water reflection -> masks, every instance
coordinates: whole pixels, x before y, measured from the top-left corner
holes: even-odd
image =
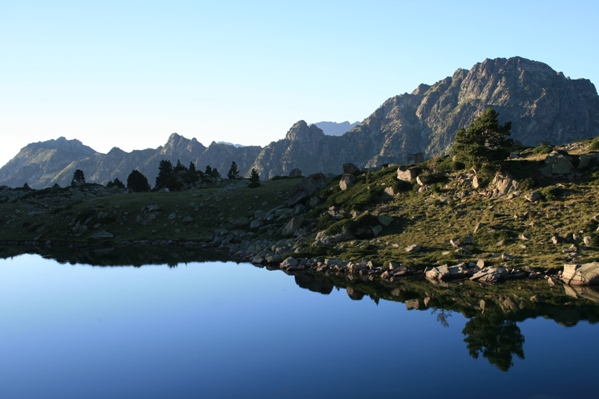
[[[459,313],[468,319],[462,331],[465,348],[473,359],[481,357],[502,371],[508,371],[513,365],[516,358],[525,359],[524,346],[525,338],[518,324],[528,319],[540,317],[552,320],[564,326],[571,327],[584,320],[594,324],[599,321],[599,292],[595,289],[564,286],[551,286],[544,281],[524,281],[510,282],[497,286],[483,286],[468,281],[445,285],[434,285],[423,279],[409,278],[392,283],[381,280],[334,274],[327,275],[308,272],[296,272],[291,275],[298,287],[327,296],[335,289],[344,289],[350,299],[357,301],[370,299],[378,304],[381,299],[403,303],[408,310],[430,310],[441,325],[448,328],[453,313]],[[181,263],[218,260],[228,260],[223,255],[191,247],[173,248],[98,248],[90,250],[74,249],[34,248],[25,249],[13,248],[0,248],[0,257],[6,258],[24,253],[36,253],[63,263],[102,266],[114,266],[164,264],[174,267]]]
[[[483,286],[467,281],[452,285],[439,286],[420,279],[406,279],[396,284],[337,276],[316,275],[309,273],[299,273],[294,276],[297,285],[310,291],[328,294],[335,288],[344,288],[352,300],[371,299],[377,303],[381,298],[392,301],[403,302],[408,310],[422,310],[431,309],[437,320],[443,327],[448,327],[450,318],[454,312],[460,313],[469,319],[462,331],[469,355],[475,359],[482,357],[502,371],[508,371],[513,365],[514,358],[525,359],[524,348],[525,338],[517,323],[522,322],[527,319],[541,317],[553,320],[564,326],[571,327],[584,320],[594,324],[599,321],[599,290],[591,287],[550,286],[544,281],[527,281],[511,282],[498,286]]]

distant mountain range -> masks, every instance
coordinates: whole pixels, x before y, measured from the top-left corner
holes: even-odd
[[[537,145],[544,142],[556,145],[599,135],[599,98],[595,86],[587,79],[570,79],[545,64],[520,57],[489,59],[475,65],[469,70],[459,69],[452,75],[430,86],[422,84],[412,92],[390,98],[360,124],[321,122],[311,125],[301,120],[294,124],[284,138],[264,147],[252,146],[241,147],[215,142],[206,147],[193,138],[189,140],[173,132],[165,145],[158,148],[127,152],[114,148],[106,154],[99,153],[77,140],[56,139],[27,145],[10,161],[0,169],[0,184],[15,187],[26,183],[35,188],[69,184],[76,168],[83,170],[88,182],[106,183],[116,177],[124,181],[133,169],[139,169],[153,184],[160,160],[180,161],[187,166],[191,161],[202,171],[209,164],[225,175],[232,161],[236,162],[242,174],[247,175],[252,167],[265,179],[287,174],[298,167],[305,175],[316,172],[340,173],[342,163],[352,162],[361,167],[376,167],[388,163],[406,163],[413,154],[422,153],[426,157],[447,152],[459,128],[468,125],[487,107],[496,108],[501,122],[512,121],[512,137],[526,145]]]
[[[339,123],[335,122],[330,122],[325,121],[321,122],[314,123],[317,127],[321,129],[325,135],[336,136],[340,136],[353,128],[359,124],[358,120],[357,122],[351,123],[347,121]]]

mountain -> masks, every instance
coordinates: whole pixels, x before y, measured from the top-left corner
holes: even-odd
[[[84,145],[79,140],[68,140],[63,137],[49,141],[32,143],[23,148],[15,157],[0,169],[0,184],[14,187],[21,186],[25,183],[31,183],[30,186],[35,187],[46,187],[52,185],[57,173],[68,167],[73,163],[85,158],[92,157],[98,153],[91,148]]]
[[[235,159],[241,174],[249,173],[249,168],[262,148],[256,146],[238,147],[231,145],[212,143],[209,147],[205,147],[194,138],[190,140],[174,132],[169,138],[166,144],[155,149],[135,150],[131,152],[126,152],[116,147],[112,149],[106,154],[99,153],[75,140],[67,140],[63,137],[56,140],[30,144],[25,147],[10,161],[0,169],[0,185],[18,187],[26,183],[33,188],[44,188],[57,184],[63,187],[69,185],[76,169],[83,170],[87,181],[104,184],[117,178],[125,183],[132,170],[137,169],[146,176],[152,186],[158,171],[160,160],[167,159],[174,163],[179,160],[186,166],[193,162],[201,171],[208,165],[218,169],[224,176]]]
[[[360,124],[341,136],[331,137],[308,133],[303,123],[295,124],[290,132],[298,130],[293,136],[304,143],[295,143],[289,136],[264,148],[253,166],[264,178],[279,175],[297,167],[307,174],[319,171],[339,173],[342,163],[351,162],[361,167],[377,167],[387,163],[408,163],[413,154],[422,154],[427,157],[448,152],[458,129],[467,126],[488,107],[493,107],[499,114],[500,122],[512,121],[511,137],[527,145],[537,145],[543,142],[557,145],[599,135],[599,98],[595,86],[587,79],[571,79],[542,63],[518,57],[489,59],[475,65],[469,70],[459,69],[452,75],[430,86],[422,84],[412,92],[390,98]],[[310,153],[306,152],[308,135],[320,144]],[[275,161],[281,156],[281,163]]]
[[[349,121],[341,122],[342,123],[324,121],[322,122],[313,123],[323,131],[325,135],[336,136],[340,136],[353,128],[359,124],[359,122],[350,123]]]
[[[488,107],[493,107],[499,114],[500,123],[512,121],[511,137],[526,145],[550,144],[557,145],[599,135],[599,98],[595,86],[587,79],[572,79],[540,62],[514,57],[489,59],[475,65],[470,70],[459,69],[452,75],[432,85],[421,84],[412,92],[390,98],[361,123],[339,136],[326,134],[349,123],[320,122],[311,126],[302,120],[294,124],[283,139],[271,143],[263,148],[256,146],[241,147],[215,142],[206,147],[194,139],[189,140],[175,133],[171,135],[164,146],[128,153],[116,148],[105,154],[99,153],[75,140],[60,139],[30,144],[0,170],[0,185],[19,186],[26,182],[33,188],[47,187],[57,183],[62,186],[69,184],[75,169],[82,169],[88,182],[105,183],[117,177],[124,181],[132,170],[138,168],[153,184],[161,159],[179,160],[186,165],[193,161],[199,170],[210,164],[225,175],[232,161],[236,162],[242,175],[246,175],[254,167],[263,179],[286,174],[297,167],[306,175],[317,172],[340,173],[342,164],[350,162],[360,167],[376,167],[389,163],[408,163],[415,154],[422,154],[425,158],[448,152],[458,129],[467,126]]]

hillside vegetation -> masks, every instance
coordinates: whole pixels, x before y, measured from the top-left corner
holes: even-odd
[[[449,157],[438,157],[417,165],[389,166],[373,171],[354,170],[338,177],[276,178],[249,189],[247,180],[222,181],[219,186],[180,192],[132,193],[122,189],[110,189],[97,185],[39,190],[3,188],[0,192],[0,240],[9,245],[64,246],[175,245],[199,246],[226,252],[236,260],[275,264],[293,268],[312,262],[326,266],[326,259],[351,261],[369,271],[377,270],[377,274],[402,267],[412,271],[445,264],[476,262],[517,270],[529,267],[548,269],[560,267],[565,263],[599,261],[599,167],[598,138],[554,148],[544,146],[516,150],[502,172],[486,183],[471,170],[453,170],[456,166]],[[312,188],[311,194],[297,195],[307,188]]]

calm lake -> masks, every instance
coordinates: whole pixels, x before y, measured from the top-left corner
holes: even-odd
[[[214,262],[134,267],[104,267],[56,262],[33,254],[0,260],[0,398],[435,398],[527,398],[532,399],[597,398],[596,379],[599,368],[597,304],[594,300],[564,295],[564,287],[557,286],[533,299],[534,310],[524,309],[513,295],[494,307],[489,297],[475,310],[458,312],[459,302],[469,291],[451,298],[451,288],[429,286],[423,303],[414,290],[406,289],[414,299],[401,302],[322,279],[290,275],[244,264]],[[439,297],[445,288],[450,299]],[[435,301],[450,305],[430,307]]]

